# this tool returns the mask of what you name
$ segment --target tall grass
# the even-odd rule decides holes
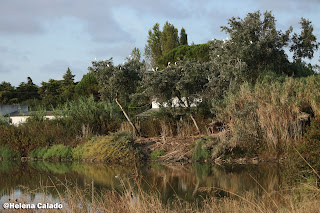
[[[270,82],[268,81],[263,81],[252,87],[248,84],[244,84],[237,93],[229,93],[225,100],[223,107],[219,107],[215,106],[218,120],[223,121],[226,125],[226,139],[230,147],[234,147],[238,146],[256,150],[263,148],[277,154],[287,152],[301,138],[305,124],[310,117],[320,115],[320,76],[310,76],[310,77],[298,79],[290,78],[286,78],[283,82],[279,81]]]

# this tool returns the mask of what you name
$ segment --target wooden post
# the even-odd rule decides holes
[[[127,114],[124,110],[120,103],[118,102],[117,97],[115,100],[118,105],[122,111],[129,123],[130,124],[137,135],[140,136],[140,133],[136,127],[131,121]]]

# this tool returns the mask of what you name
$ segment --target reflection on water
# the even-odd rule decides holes
[[[280,174],[281,169],[279,165],[231,165],[221,166],[206,164],[195,163],[191,165],[181,166],[176,166],[164,165],[153,163],[142,168],[129,168],[118,166],[110,166],[103,164],[89,164],[77,162],[73,162],[55,163],[43,161],[24,162],[6,161],[0,161],[0,178],[1,200],[5,199],[13,193],[20,193],[39,188],[39,186],[49,186],[56,185],[55,189],[47,188],[46,192],[53,199],[58,199],[58,193],[62,194],[66,183],[72,183],[85,190],[89,186],[93,183],[98,192],[113,189],[119,191],[123,191],[129,185],[135,187],[138,180],[143,190],[157,192],[165,203],[178,197],[184,200],[192,201],[208,196],[233,196],[234,194],[241,195],[248,192],[254,193],[258,197],[268,192],[278,191],[281,187],[282,181]],[[38,194],[36,193],[29,198],[33,201]]]

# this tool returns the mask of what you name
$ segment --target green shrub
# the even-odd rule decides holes
[[[153,151],[150,155],[151,159],[157,160],[155,159],[157,159],[161,156],[165,155],[165,151],[163,150],[157,150]]]
[[[81,144],[81,145],[76,146],[78,147],[73,148],[72,153],[72,158],[75,159],[79,160],[82,159],[85,151],[85,145]]]
[[[48,149],[46,153],[44,154],[43,158],[47,159],[52,158],[60,158],[58,159],[64,158],[68,158],[68,159],[72,158],[72,147],[60,144],[58,145],[54,145]]]
[[[0,158],[9,159],[15,158],[19,157],[19,155],[11,149],[12,148],[7,145],[3,145],[5,146],[0,146]]]
[[[206,139],[200,139],[195,141],[195,149],[192,158],[195,160],[199,161],[206,160],[211,158],[211,156],[212,146],[211,148],[208,142],[210,140]]]
[[[49,148],[47,147],[41,147],[37,148],[29,152],[28,156],[32,158],[44,158],[45,153],[47,152]]]

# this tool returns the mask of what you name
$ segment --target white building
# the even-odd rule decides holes
[[[4,116],[6,121],[11,124],[17,126],[21,124],[26,122],[28,118],[37,113],[39,112],[33,112],[28,110],[28,106],[26,105],[1,105],[0,103],[0,116]],[[53,119],[56,117],[51,113],[53,112],[44,112],[44,118],[47,119]]]

